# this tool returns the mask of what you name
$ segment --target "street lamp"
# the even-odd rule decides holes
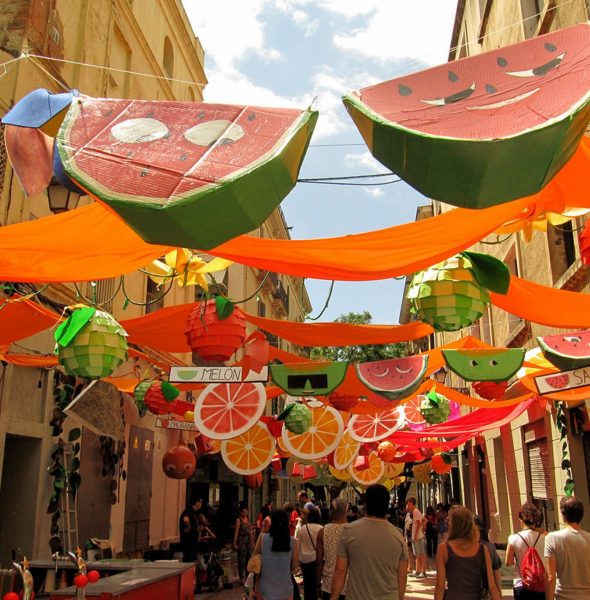
[[[441,384],[445,384],[448,373],[447,369],[443,366],[441,368],[434,372],[432,376],[436,382]]]
[[[54,178],[50,183],[47,189],[48,202],[50,211],[55,214],[59,214],[70,210],[76,208],[81,196],[80,194],[63,187],[59,181]]]

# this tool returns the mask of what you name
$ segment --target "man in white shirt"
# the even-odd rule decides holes
[[[406,507],[406,511],[411,515],[412,521],[412,541],[413,551],[416,558],[416,573],[413,575],[417,578],[426,578],[426,548],[424,532],[424,519],[422,514],[416,505],[416,497],[411,497],[407,500]]]
[[[546,600],[587,600],[590,596],[590,534],[580,528],[580,523],[584,515],[584,508],[582,502],[574,496],[561,498],[560,505],[560,511],[566,527],[559,531],[549,533],[545,540],[545,556],[547,560],[547,579]]]

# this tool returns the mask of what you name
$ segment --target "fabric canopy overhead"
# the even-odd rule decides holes
[[[8,300],[0,305],[0,345],[8,344],[51,328],[60,321],[60,316],[53,312],[48,310],[41,306],[27,300],[12,301]]]

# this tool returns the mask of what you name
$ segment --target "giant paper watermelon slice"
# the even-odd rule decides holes
[[[581,24],[520,43],[460,60],[365,88],[345,96],[343,101],[375,158],[427,197],[468,208],[483,208],[533,194],[545,186],[573,154],[590,118],[590,24]]]
[[[100,99],[80,95],[73,102],[58,133],[57,146],[66,174],[88,192],[110,206],[147,242],[193,248],[208,249],[259,226],[293,188],[317,118],[316,111],[215,104],[117,99]]]
[[[368,388],[392,401],[408,397],[420,386],[428,364],[428,355],[414,356],[362,363],[356,365],[357,376]]]
[[[590,330],[584,330],[570,333],[547,336],[541,336],[537,337],[537,341],[542,352],[545,358],[555,366],[562,371],[566,371],[584,367],[590,365]]]
[[[274,365],[269,366],[273,383],[288,393],[294,396],[322,396],[328,394],[341,384],[346,374],[348,363],[344,362],[317,361],[313,362]]]
[[[525,349],[521,348],[476,348],[472,349],[456,349],[442,350],[442,354],[449,369],[467,381],[504,381],[510,379],[522,366],[525,355]]]

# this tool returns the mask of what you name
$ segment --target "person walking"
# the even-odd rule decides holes
[[[274,510],[271,515],[271,523],[268,533],[262,533],[258,539],[253,554],[261,554],[261,571],[258,577],[257,588],[257,597],[261,600],[290,600],[293,596],[292,572],[296,570],[298,563],[298,551],[296,541],[290,534],[288,513],[283,510]]]
[[[406,512],[405,516],[404,525],[404,534],[406,542],[407,547],[408,559],[408,569],[407,567],[408,574],[415,574],[416,570],[416,559],[413,551],[412,536],[412,518],[410,514]]]
[[[494,582],[489,551],[479,540],[479,532],[473,521],[472,513],[465,506],[457,505],[452,507],[449,513],[449,527],[447,541],[438,545],[436,560],[437,569],[434,600],[482,600],[483,590],[487,588],[493,600],[501,600],[501,596]],[[445,595],[445,581],[449,585]]]
[[[534,591],[527,588],[523,583],[520,570],[528,548],[534,548],[543,562],[546,571],[547,567],[544,551],[546,534],[542,528],[543,522],[543,514],[540,509],[531,502],[526,502],[521,507],[518,515],[521,531],[509,536],[506,554],[506,566],[515,566],[516,577],[513,581],[513,593],[515,600],[545,600],[545,591]]]
[[[424,520],[422,512],[416,507],[416,497],[410,497],[407,501],[406,506],[406,510],[412,519],[412,544],[413,552],[416,558],[416,572],[412,575],[417,578],[426,578],[426,547],[424,529]]]
[[[344,525],[347,524],[348,502],[341,498],[337,498],[331,502],[332,510],[332,521],[324,526],[323,530],[320,531],[317,538],[317,564],[318,582],[320,580],[321,600],[330,600],[333,575],[336,563],[336,554],[337,544],[342,532]],[[339,600],[345,600],[345,586],[339,596]]]
[[[303,579],[304,596],[305,600],[317,600],[319,583],[317,576],[317,568],[316,564],[317,552],[317,539],[319,532],[323,529],[321,525],[321,516],[318,509],[313,508],[308,510],[305,516],[304,521],[299,530],[297,540],[300,565]]]
[[[438,541],[437,521],[434,509],[433,507],[429,505],[426,510],[425,525],[424,530],[426,542],[427,557],[435,557]]]
[[[437,545],[442,542],[445,538],[448,530],[448,514],[444,507],[442,503],[438,503],[436,507],[436,511],[437,529],[438,534]]]
[[[185,508],[182,512],[179,518],[179,529],[180,545],[182,552],[182,562],[195,564],[195,591],[200,591],[200,586],[197,576],[197,559],[200,539],[199,538],[199,529],[198,514],[202,507],[202,501],[199,499],[195,499],[192,504]]]
[[[254,546],[253,532],[249,517],[249,512],[247,508],[242,508],[239,517],[235,520],[233,545],[235,550],[237,550],[238,566],[238,576],[242,585],[243,585],[247,574],[246,569],[247,564]]]
[[[339,600],[346,581],[346,600],[403,600],[405,594],[407,578],[407,548],[402,533],[386,519],[390,496],[386,487],[380,484],[374,484],[367,487],[365,494],[365,517],[343,527],[336,551],[336,564],[333,576],[330,600]]]
[[[574,496],[561,498],[560,505],[560,510],[565,526],[562,530],[550,533],[546,535],[544,554],[547,561],[547,579],[546,600],[587,600],[590,596],[590,534],[579,527],[584,515],[584,507],[582,502]]]
[[[480,537],[480,542],[487,548],[490,555],[494,582],[501,596],[502,593],[501,588],[501,559],[494,544],[489,539],[489,532],[482,517],[475,515],[474,518],[474,522],[479,531]]]

